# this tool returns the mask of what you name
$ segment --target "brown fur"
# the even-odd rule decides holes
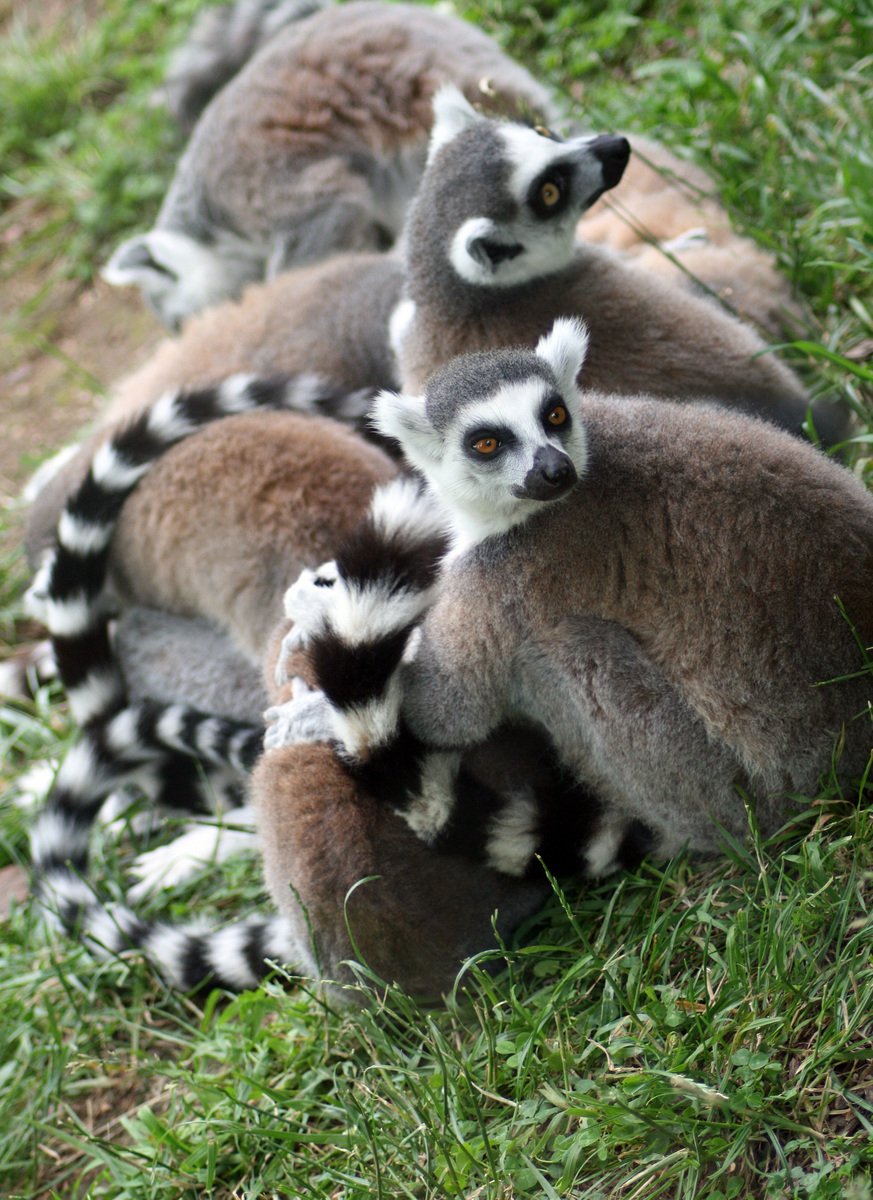
[[[126,504],[113,543],[112,568],[122,594],[138,603],[172,612],[207,617],[228,631],[253,662],[260,662],[269,635],[282,614],[281,600],[285,589],[303,567],[316,565],[333,555],[339,540],[359,522],[374,488],[394,476],[397,468],[385,454],[333,420],[286,413],[260,412],[226,418],[179,444],[155,464]]]
[[[97,432],[84,443],[81,450],[54,475],[36,497],[28,516],[25,547],[32,566],[51,543],[66,496],[84,477],[96,447],[120,421],[147,407],[168,389],[206,387],[240,371],[266,376],[307,372],[322,374],[342,388],[393,386],[396,382],[395,369],[384,331],[401,286],[400,266],[382,255],[345,256],[282,275],[270,283],[251,287],[239,302],[227,302],[192,319],[181,336],[166,339],[144,365],[117,385]],[[336,304],[342,303],[344,336],[336,336]]]
[[[505,720],[528,720],[550,731],[562,756],[597,793],[644,821],[664,818],[667,854],[687,842],[696,850],[717,848],[718,825],[741,837],[747,820],[737,784],[759,799],[758,820],[769,834],[791,813],[793,795],[812,796],[841,740],[840,775],[859,776],[869,760],[872,681],[859,646],[873,646],[873,498],[847,470],[785,433],[733,413],[584,393],[581,411],[589,442],[587,471],[568,498],[502,536],[480,543],[450,567],[413,662],[407,669],[404,714],[415,732],[431,744],[461,747],[479,742]],[[854,628],[842,617],[834,597],[841,599]]]
[[[290,921],[303,945],[314,945],[319,973],[325,980],[348,981],[351,975],[345,959],[360,959],[387,982],[395,982],[418,996],[435,999],[449,990],[465,957],[494,945],[492,918],[497,911],[497,929],[504,937],[541,906],[547,887],[510,880],[467,860],[432,853],[387,806],[360,791],[338,763],[329,746],[309,744],[281,748],[264,754],[250,782],[261,839],[266,883],[276,906]]]

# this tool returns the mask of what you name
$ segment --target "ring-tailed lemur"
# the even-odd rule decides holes
[[[239,376],[212,390],[169,394],[102,445],[84,482],[68,501],[58,526],[57,543],[36,586],[73,716],[82,726],[81,736],[63,762],[50,795],[33,828],[31,842],[35,892],[44,908],[56,914],[64,928],[79,928],[84,936],[114,950],[141,944],[180,983],[195,983],[198,969],[232,985],[240,982],[239,967],[230,967],[230,978],[194,954],[196,939],[186,944],[186,956],[172,956],[173,939],[167,925],[143,922],[124,906],[105,907],[84,880],[91,824],[109,792],[130,781],[158,784],[160,799],[176,805],[196,802],[196,775],[190,760],[198,758],[210,769],[248,773],[261,749],[263,727],[203,713],[184,705],[142,700],[129,704],[126,684],[117,664],[110,639],[107,588],[110,546],[122,506],[157,459],[172,447],[215,420],[264,408],[308,412],[337,405],[336,390],[313,379],[267,382]],[[284,930],[255,921],[253,928],[273,931],[261,950],[270,958],[287,949]],[[322,436],[327,442],[343,429],[322,427]],[[317,417],[287,418],[315,424]]]
[[[331,6],[279,30],[212,102],[202,115],[181,158],[153,230],[121,244],[103,271],[110,283],[137,284],[159,317],[175,329],[187,315],[239,293],[247,282],[344,250],[383,250],[395,241],[424,165],[433,91],[448,78],[492,112],[531,113],[549,121],[556,110],[549,92],[504,53],[490,37],[458,17],[425,7],[364,0],[347,7]]]
[[[365,795],[336,765],[330,750],[316,745],[284,747],[266,755],[253,780],[268,880],[280,917],[249,916],[217,932],[144,919],[126,903],[103,904],[86,881],[88,825],[104,792],[142,764],[136,777],[162,758],[165,744],[181,753],[198,740],[193,713],[180,743],[167,725],[181,709],[164,710],[142,704],[94,720],[59,777],[59,788],[34,833],[35,876],[41,900],[95,945],[112,952],[137,946],[174,984],[190,988],[207,982],[234,990],[255,985],[275,960],[290,964],[292,970],[325,979],[349,979],[346,961],[361,955],[381,974],[422,995],[437,996],[449,987],[465,956],[493,944],[495,909],[502,937],[539,906],[547,889],[542,881],[506,880],[459,855],[435,855],[414,838],[399,819]],[[215,435],[234,422],[302,422],[317,428],[318,419],[253,413],[197,433],[207,444],[184,440],[150,469],[156,472],[189,449],[202,474],[184,497],[177,493],[176,523],[189,506],[205,515],[223,511],[217,492],[240,489],[228,477],[235,442],[232,434],[223,448]],[[517,788],[514,778],[519,772],[541,790],[552,786],[549,761],[543,762],[543,740],[513,733],[483,756],[478,772],[490,785]],[[109,499],[91,482],[84,491],[103,516],[92,534],[80,523],[71,550],[103,542],[109,534],[103,499],[114,508],[133,475],[111,468],[116,456],[111,448],[102,453],[98,476],[110,485]],[[256,544],[260,568],[232,532],[214,546],[215,558],[236,558],[242,576],[265,569],[285,552],[272,529],[273,544]],[[285,497],[266,526],[293,515],[295,478],[315,476],[315,466],[305,456],[274,482]],[[408,521],[408,504],[387,505],[383,496],[375,511],[381,536],[395,524],[397,539]],[[410,563],[408,578],[421,581],[432,568],[441,544],[431,527],[417,567]],[[168,442],[159,434],[163,426],[184,433],[168,406],[140,424],[157,425],[156,453]],[[97,576],[85,553],[82,565],[94,591]],[[150,473],[143,476],[128,505],[149,485]],[[329,437],[354,441],[340,427]],[[366,459],[374,449],[358,442],[359,453]],[[147,716],[153,731],[133,724]],[[88,605],[72,607],[80,622]],[[375,875],[381,878],[358,888],[360,881]],[[181,475],[191,484],[191,474],[181,463]],[[204,727],[217,732],[225,728],[214,722]],[[323,456],[332,448],[324,437]],[[167,780],[187,787],[190,780]],[[168,535],[175,518],[167,516]]]
[[[317,721],[362,785],[394,806],[415,832],[435,848],[461,824],[492,866],[522,876],[544,844],[536,803],[471,800],[461,768],[463,753],[509,719],[546,730],[574,784],[594,791],[601,806],[575,848],[582,868],[608,868],[624,837],[664,857],[684,847],[710,853],[724,835],[742,837],[747,827],[746,799],[752,799],[761,830],[772,833],[833,764],[844,781],[869,769],[873,704],[873,498],[854,476],[813,449],[759,421],[723,411],[576,391],[588,338],[575,322],[562,319],[532,352],[498,350],[458,360],[432,379],[423,398],[382,394],[374,418],[384,434],[396,437],[452,523],[453,546],[436,589],[403,595],[392,621],[390,549],[382,566],[381,604],[367,603],[366,579],[332,568],[303,576],[288,595],[295,647],[305,638],[323,693],[292,701],[278,713],[272,742],[294,741],[298,713],[310,738]],[[418,599],[423,619],[412,636],[408,612]]]
[[[478,115],[457,90],[448,85],[437,93],[428,167],[409,212],[404,237],[407,292],[392,317],[392,337],[404,389],[419,392],[436,369],[456,355],[498,346],[533,345],[560,315],[575,315],[585,320],[592,340],[584,387],[623,394],[643,393],[675,399],[710,400],[752,412],[799,433],[809,406],[809,397],[793,373],[767,350],[757,335],[710,301],[687,293],[673,282],[634,267],[604,247],[574,241],[579,214],[594,200],[591,175],[575,140],[564,142],[544,132]],[[628,153],[616,141],[601,143],[607,186],[619,179]],[[837,427],[826,407],[814,413],[826,441],[833,438]]]

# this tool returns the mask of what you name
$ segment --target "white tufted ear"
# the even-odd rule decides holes
[[[448,83],[441,86],[432,99],[434,118],[428,152],[428,162],[432,161],[438,150],[465,129],[482,119],[476,112],[456,85]]]
[[[561,317],[555,321],[549,333],[541,338],[536,347],[536,354],[547,361],[553,371],[562,390],[575,391],[577,376],[586,358],[589,338],[585,324],[577,318]]]
[[[442,459],[443,442],[426,416],[424,398],[386,391],[382,391],[375,398],[371,411],[371,423],[378,432],[399,442],[404,454],[410,463],[426,473],[428,466]]]

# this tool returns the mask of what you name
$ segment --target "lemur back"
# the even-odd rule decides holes
[[[181,158],[153,230],[118,247],[105,274],[112,283],[137,283],[158,315],[173,328],[191,313],[238,293],[246,282],[344,250],[386,249],[397,237],[424,163],[434,90],[449,79],[492,112],[532,113],[549,120],[555,110],[549,93],[481,31],[454,16],[425,7],[362,0],[349,7],[332,6],[280,29],[215,98],[202,115]]]
[[[328,0],[236,0],[232,4],[211,6],[200,11],[185,42],[172,54],[163,83],[154,97],[167,108],[184,131],[189,133],[209,101],[247,61],[285,25],[301,20],[325,6]]]
[[[392,623],[386,610],[369,626],[366,604],[359,604],[356,643],[345,633],[363,583],[340,575],[306,618],[312,582],[301,578],[290,600],[306,626],[320,684],[329,702],[324,727],[365,787],[381,790],[417,833],[436,847],[465,818],[489,861],[523,876],[546,835],[539,805],[529,797],[483,802],[464,780],[462,755],[509,719],[546,731],[569,775],[596,803],[578,843],[578,869],[602,870],[631,835],[661,857],[686,846],[704,852],[716,849],[724,832],[741,838],[748,827],[744,796],[754,800],[760,829],[773,833],[833,765],[846,785],[869,769],[872,678],[869,664],[873,630],[873,498],[850,473],[812,448],[758,421],[722,410],[575,391],[586,342],[570,322],[560,322],[534,353],[496,351],[459,360],[431,381],[424,398],[381,396],[375,418],[426,477],[454,527],[455,547],[414,642],[408,642],[408,598]],[[284,736],[293,738],[294,703],[285,714]],[[357,697],[336,683],[352,673]]]

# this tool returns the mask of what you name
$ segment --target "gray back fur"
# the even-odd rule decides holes
[[[280,30],[217,95],[202,115],[185,150],[152,232],[132,239],[118,248],[105,270],[110,283],[138,283],[160,316],[172,327],[202,307],[238,293],[247,281],[342,250],[386,249],[397,236],[424,165],[431,118],[430,98],[439,85],[449,79],[492,111],[528,112],[550,119],[554,109],[549,93],[482,32],[460,19],[428,8],[361,0],[353,5],[328,8]]]

